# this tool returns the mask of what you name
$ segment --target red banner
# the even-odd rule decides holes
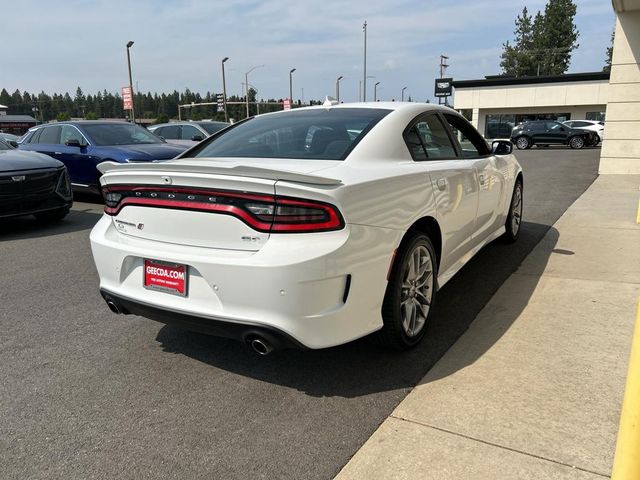
[[[123,107],[124,110],[131,110],[133,107],[133,105],[131,87],[127,86],[126,87],[122,87],[122,91]]]

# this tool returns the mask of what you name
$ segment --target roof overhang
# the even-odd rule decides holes
[[[614,9],[617,13],[620,13],[640,10],[640,0],[612,0],[612,4]]]

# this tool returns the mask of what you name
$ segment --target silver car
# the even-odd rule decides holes
[[[185,122],[174,122],[163,124],[154,125],[148,128],[148,130],[161,137],[169,143],[177,144],[181,145],[192,146],[215,133],[230,125],[224,122],[208,121],[187,121]]]

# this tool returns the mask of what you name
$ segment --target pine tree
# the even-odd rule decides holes
[[[528,52],[533,48],[533,27],[532,18],[525,5],[521,14],[515,19],[515,31],[514,29],[515,42],[513,46],[507,41],[503,46],[504,50],[501,57],[501,66],[505,74],[513,76],[531,75],[532,59]]]
[[[610,46],[606,48],[606,53],[605,66],[603,67],[603,71],[608,72],[610,72],[611,68],[613,51],[613,47],[615,38],[615,29],[614,29],[611,35]]]

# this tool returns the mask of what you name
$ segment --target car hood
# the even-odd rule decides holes
[[[46,168],[58,168],[63,166],[63,164],[49,156],[35,152],[16,150],[4,150],[0,151],[0,173],[5,172],[30,170]]]
[[[175,157],[187,149],[185,146],[181,146],[165,144],[148,144],[144,145],[132,145],[114,146],[96,147],[96,153],[99,153],[104,159],[111,156],[116,157],[121,160],[127,159],[141,161],[164,160],[170,159]]]

